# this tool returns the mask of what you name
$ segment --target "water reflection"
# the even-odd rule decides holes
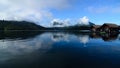
[[[119,38],[119,36],[120,38],[119,33],[98,33],[90,32],[92,33],[88,32],[78,32],[80,31],[76,32],[52,32],[38,31],[10,31],[6,33],[1,31],[0,32],[0,38],[1,40],[5,39],[9,40],[7,39],[12,40],[18,40],[22,39],[20,40],[24,39],[22,40],[26,39],[35,38],[37,36],[39,36],[43,34],[49,33],[50,34],[50,38],[54,41],[61,41],[59,40],[69,41],[69,39],[71,36],[75,36],[79,38],[78,39],[81,41],[79,42],[86,44],[89,40],[90,38],[94,39],[98,39],[96,38],[101,39],[105,41],[112,41],[113,39],[113,41]]]
[[[101,34],[103,33],[99,34],[101,33],[91,33],[90,37],[93,38],[101,38],[105,41],[112,41],[118,39],[119,33],[115,33],[117,32],[113,33],[107,33]]]
[[[0,39],[12,39],[10,40],[22,39],[20,40],[25,39],[34,38],[34,37],[43,33],[45,32],[43,31],[5,31],[7,32],[3,31],[0,31]]]
[[[78,40],[85,45],[89,40],[89,34],[88,33],[84,34],[86,33],[80,33],[76,34],[72,33],[67,32],[69,33],[63,32],[52,32],[51,35],[51,39],[54,41],[68,41],[69,43],[70,39],[68,39],[72,36],[78,37],[77,38]]]
[[[23,32],[19,31],[16,31],[8,33],[11,35],[8,35],[4,33],[4,36],[2,32],[0,35],[0,40],[1,38],[0,43],[0,63],[1,65],[4,61],[5,63],[12,59],[16,59],[16,57],[21,56],[21,57],[25,55],[29,54],[37,50],[40,50],[41,54],[45,52],[51,48],[50,44],[51,45],[54,43],[49,40],[49,42],[46,41],[48,41],[45,37],[44,39],[44,35],[42,35],[43,32],[30,31],[29,33],[29,31],[25,32],[21,31]],[[45,43],[46,42],[48,43]]]
[[[84,47],[86,47],[86,45],[89,40],[89,35],[82,35],[78,36],[78,37],[80,41],[80,42],[84,44]]]
[[[104,33],[105,34],[95,33],[91,33],[71,32],[48,32],[38,31],[35,31],[31,32],[7,32],[9,33],[1,32],[0,35],[0,67],[3,68],[44,68],[60,68],[73,67],[71,68],[80,67],[85,67],[89,68],[90,67],[94,67],[99,68],[100,65],[103,66],[102,68],[107,66],[104,66],[105,63],[108,67],[112,65],[115,66],[113,63],[119,65],[120,56],[120,52],[119,33],[114,33],[110,34]],[[107,43],[106,42],[106,41],[111,41]],[[110,46],[105,46],[108,45]],[[103,40],[100,40],[101,39]],[[112,41],[114,42],[111,42]],[[111,62],[108,62],[109,61]]]
[[[69,35],[65,33],[57,32],[56,33],[54,32],[52,33],[51,34],[51,39],[54,41],[61,41],[59,40],[69,41],[68,36]]]
[[[64,40],[71,41],[69,39],[71,35],[74,36],[76,36],[79,40],[81,43],[86,44],[89,40],[90,39],[102,39],[104,41],[113,41],[118,39],[119,35],[119,33],[107,33],[103,34],[97,33],[78,33],[80,32],[76,33],[73,33],[69,32],[71,33],[67,32],[69,33],[59,32],[52,32],[51,34],[51,38],[53,41],[57,41]]]

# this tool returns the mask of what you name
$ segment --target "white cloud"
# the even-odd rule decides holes
[[[65,20],[59,19],[53,19],[51,22],[51,26],[58,27],[62,27],[71,25],[70,24],[70,19],[69,18],[67,19],[63,19]]]
[[[85,25],[89,25],[89,20],[85,15],[82,19],[81,17],[78,23],[78,24]]]
[[[59,27],[63,26],[62,20],[58,19],[53,19],[51,22],[51,26],[54,27]]]
[[[3,19],[8,20],[28,20],[32,21],[31,20],[35,22],[39,22],[45,18],[49,19],[50,17],[50,20],[53,16],[51,12],[50,13],[50,9],[63,9],[69,7],[69,3],[68,0],[0,0],[0,19],[3,20]]]

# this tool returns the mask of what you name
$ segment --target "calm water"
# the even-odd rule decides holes
[[[89,33],[71,32],[11,32],[5,33],[1,32],[0,35],[0,68],[120,68],[120,40],[119,35],[118,33],[108,34],[103,34]]]

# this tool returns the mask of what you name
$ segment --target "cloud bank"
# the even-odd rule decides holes
[[[17,20],[19,21],[24,20],[36,22],[39,24],[40,24],[40,22],[44,19],[52,19],[53,17],[53,15],[50,11],[50,9],[63,9],[69,7],[69,3],[68,0],[51,0],[53,1],[49,0],[0,0],[0,20]]]

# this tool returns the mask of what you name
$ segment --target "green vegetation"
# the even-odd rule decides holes
[[[0,30],[4,31],[15,30],[43,30],[45,28],[41,26],[31,22],[21,21],[7,21],[1,20],[0,23]]]
[[[100,32],[100,34],[106,34],[106,32]]]

